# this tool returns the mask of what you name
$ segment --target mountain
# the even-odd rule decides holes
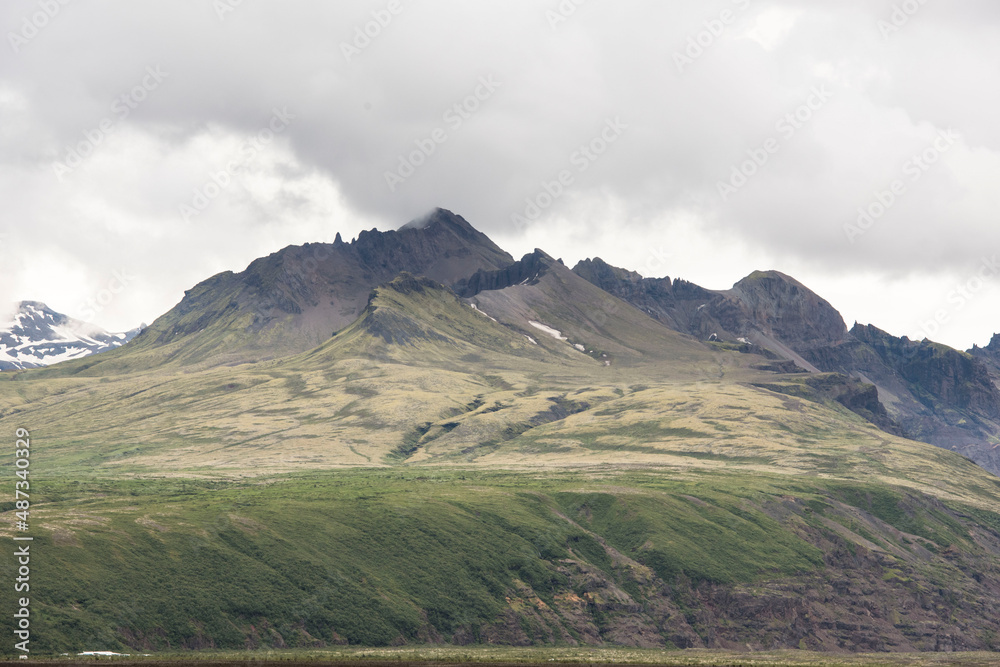
[[[882,390],[856,374],[821,371],[854,351],[913,396],[976,412],[990,410],[978,355],[901,342],[873,329],[847,329],[832,307],[789,276],[762,271],[719,293],[677,280],[650,281],[594,260],[572,271],[540,248],[514,261],[456,215],[441,211],[395,232],[367,232],[352,243],[291,247],[197,286],[147,334],[106,355],[0,375],[0,430],[31,429],[31,471],[44,471],[44,483],[32,489],[31,537],[44,558],[32,560],[32,650],[45,655],[74,651],[164,652],[323,649],[353,655],[358,646],[400,646],[407,652],[541,646],[606,663],[622,659],[621,647],[724,650],[913,651],[1000,650],[1000,479],[956,452],[895,434]],[[7,501],[1,536],[14,536],[16,506]],[[747,659],[714,652],[711,660],[739,663]],[[13,632],[13,616],[0,617],[0,632]]]
[[[778,357],[794,361],[806,370],[818,370],[800,356],[799,351],[832,344],[845,338],[846,327],[840,315],[831,305],[793,278],[776,271],[757,271],[735,284],[731,290],[723,291],[708,290],[681,280],[645,278],[636,273],[615,268],[598,258],[581,261],[573,268],[574,272],[603,289],[631,303],[670,327],[706,340],[714,335],[719,340],[751,345],[759,351],[767,351]]]
[[[972,349],[968,350],[969,354],[985,362],[988,366],[996,379],[1000,380],[1000,334],[994,334],[990,342],[987,346],[982,348],[975,344]]]
[[[218,365],[279,357],[312,349],[357,319],[364,309],[372,289],[405,271],[451,285],[480,269],[497,269],[513,263],[514,259],[461,217],[442,209],[437,210],[392,232],[364,231],[351,243],[344,243],[338,233],[333,244],[313,243],[286,248],[251,263],[242,273],[222,272],[187,290],[180,303],[155,321],[132,343],[127,359],[112,355],[73,367],[65,372],[92,372],[96,363],[105,368],[155,368],[165,363]]]
[[[54,311],[41,302],[31,301],[21,301],[10,323],[0,330],[0,370],[19,370],[42,367],[73,359],[78,359],[117,348],[132,340],[142,330],[141,326],[128,332],[112,334],[96,326],[84,323]]]
[[[539,248],[514,264],[499,271],[479,272],[457,286],[460,294],[486,314],[538,341],[571,348],[603,365],[641,363],[645,360],[682,357],[688,359],[704,355],[704,346],[661,326],[644,314],[580,277]]]
[[[1000,475],[1000,390],[997,383],[1000,342],[967,354],[930,341],[919,342],[893,336],[872,326],[855,325],[849,332],[840,314],[827,302],[792,277],[775,271],[755,272],[725,291],[707,290],[669,278],[651,279],[608,265],[599,258],[578,263],[573,271],[598,286],[626,300],[672,328],[705,339],[713,337],[724,343],[743,345],[746,352],[760,352],[794,363],[804,371],[842,374],[876,386],[882,409],[870,403],[867,409],[878,424],[889,431],[958,451]]]

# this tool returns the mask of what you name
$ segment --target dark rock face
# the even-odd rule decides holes
[[[883,399],[907,436],[960,451],[993,472],[1000,471],[993,461],[996,455],[988,456],[990,436],[998,433],[997,424],[1000,420],[1000,394],[990,375],[988,366],[978,358],[926,340],[919,342],[893,336],[873,326],[855,325],[845,340],[837,344],[807,351],[803,354],[818,367],[861,377],[878,386]]]
[[[972,349],[968,351],[970,355],[984,362],[988,367],[995,381],[1000,385],[1000,334],[994,334],[989,344],[984,348],[974,345]]]
[[[865,327],[857,326],[851,331],[855,338],[868,345],[891,367],[897,371],[908,382],[914,385],[915,395],[932,408],[942,404],[952,408],[975,411],[1000,416],[1000,393],[994,385],[985,364],[973,356],[929,341],[916,342],[903,338],[896,338],[871,326]]]
[[[251,263],[243,273],[222,272],[187,291],[181,303],[154,323],[142,338],[143,345],[165,345],[193,335],[205,338],[204,347],[212,346],[211,337],[243,335],[247,346],[268,345],[277,354],[309,350],[360,316],[374,287],[390,281],[403,271],[451,285],[480,271],[496,271],[514,263],[513,258],[459,216],[439,208],[426,217],[390,232],[364,231],[352,243],[344,243],[338,236],[334,243],[292,246]]]
[[[590,282],[628,302],[670,327],[706,340],[714,333],[721,340],[731,342],[744,338],[752,339],[758,334],[775,338],[797,350],[827,345],[842,340],[847,332],[843,319],[831,305],[794,279],[778,272],[755,272],[727,291],[708,290],[681,280],[642,278],[639,274],[611,266],[599,258],[580,262],[573,271]]]
[[[734,327],[745,326],[748,322],[757,328],[774,335],[785,344],[799,351],[806,349],[835,343],[844,339],[847,329],[842,317],[829,303],[789,276],[776,271],[754,273],[738,282],[729,293],[733,306],[722,323]]]
[[[722,342],[746,341],[752,344],[745,349],[755,352],[767,350],[806,369],[859,379],[840,383],[835,399],[886,430],[959,451],[996,474],[1000,474],[1000,450],[994,449],[1000,430],[1000,335],[995,336],[989,346],[964,353],[928,341],[918,342],[893,336],[872,326],[857,325],[849,332],[840,314],[830,304],[791,277],[774,271],[753,273],[726,291],[712,291],[678,280],[644,278],[596,259],[578,263],[574,272],[676,330],[707,340],[714,334]]]
[[[453,290],[462,298],[470,298],[484,291],[504,289],[511,286],[522,284],[536,284],[539,278],[545,274],[548,268],[544,260],[548,257],[545,253],[537,249],[532,253],[527,254],[520,260],[502,269],[491,271],[480,270],[467,279],[460,281],[453,286]]]
[[[599,258],[582,260],[572,270],[576,274],[602,289],[640,309],[654,319],[678,331],[706,338],[720,326],[704,312],[702,306],[716,298],[718,294],[691,283],[680,280],[671,281],[670,277],[658,278],[643,278],[640,274],[612,266]]]

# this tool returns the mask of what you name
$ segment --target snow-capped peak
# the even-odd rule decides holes
[[[17,310],[7,324],[0,326],[0,370],[36,368],[109,350],[125,344],[141,331],[143,326],[124,333],[110,333],[94,325],[77,320],[52,310],[43,303],[35,301],[21,301],[17,306]]]

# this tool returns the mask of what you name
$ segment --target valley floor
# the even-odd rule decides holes
[[[620,663],[644,655],[643,662],[716,654],[645,652],[624,648],[749,650],[736,664],[771,650],[938,652],[1000,649],[1000,515],[956,501],[944,501],[904,487],[791,475],[632,470],[515,472],[433,468],[380,468],[229,480],[192,479],[38,478],[32,482],[32,656],[105,650],[134,654],[184,651],[187,658],[208,650],[284,651],[333,650],[315,656],[379,657],[379,650],[355,651],[352,646],[404,646],[391,659],[461,660],[580,660],[597,654]],[[13,634],[11,616],[0,617],[0,633]]]
[[[204,667],[294,667],[298,665],[346,667],[460,667],[467,665],[485,665],[493,667],[517,667],[521,665],[554,663],[560,667],[627,667],[631,665],[646,667],[853,667],[988,667],[1000,665],[1000,654],[987,652],[876,654],[835,655],[803,651],[741,652],[691,649],[670,651],[612,648],[571,649],[567,648],[529,649],[506,647],[448,647],[429,646],[416,648],[352,649],[314,651],[206,652],[179,654],[158,654],[146,657],[122,656],[97,660],[68,658],[41,660],[0,662],[0,667],[22,667],[79,664],[109,663],[119,667],[172,667],[180,663],[192,663]]]

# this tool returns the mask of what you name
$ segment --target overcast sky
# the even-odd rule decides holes
[[[994,0],[736,0],[272,1],[258,0],[5,0],[0,6],[0,245],[3,303],[29,298],[115,331],[151,321],[178,302],[186,289],[220,270],[241,270],[253,259],[292,244],[354,237],[361,229],[392,229],[438,205],[461,214],[517,257],[539,246],[569,264],[594,255],[649,276],[681,277],[711,288],[726,288],[754,269],[782,269],[830,300],[849,322],[873,323],[897,335],[938,340],[965,349],[1000,330],[1000,122],[1000,4]]]

